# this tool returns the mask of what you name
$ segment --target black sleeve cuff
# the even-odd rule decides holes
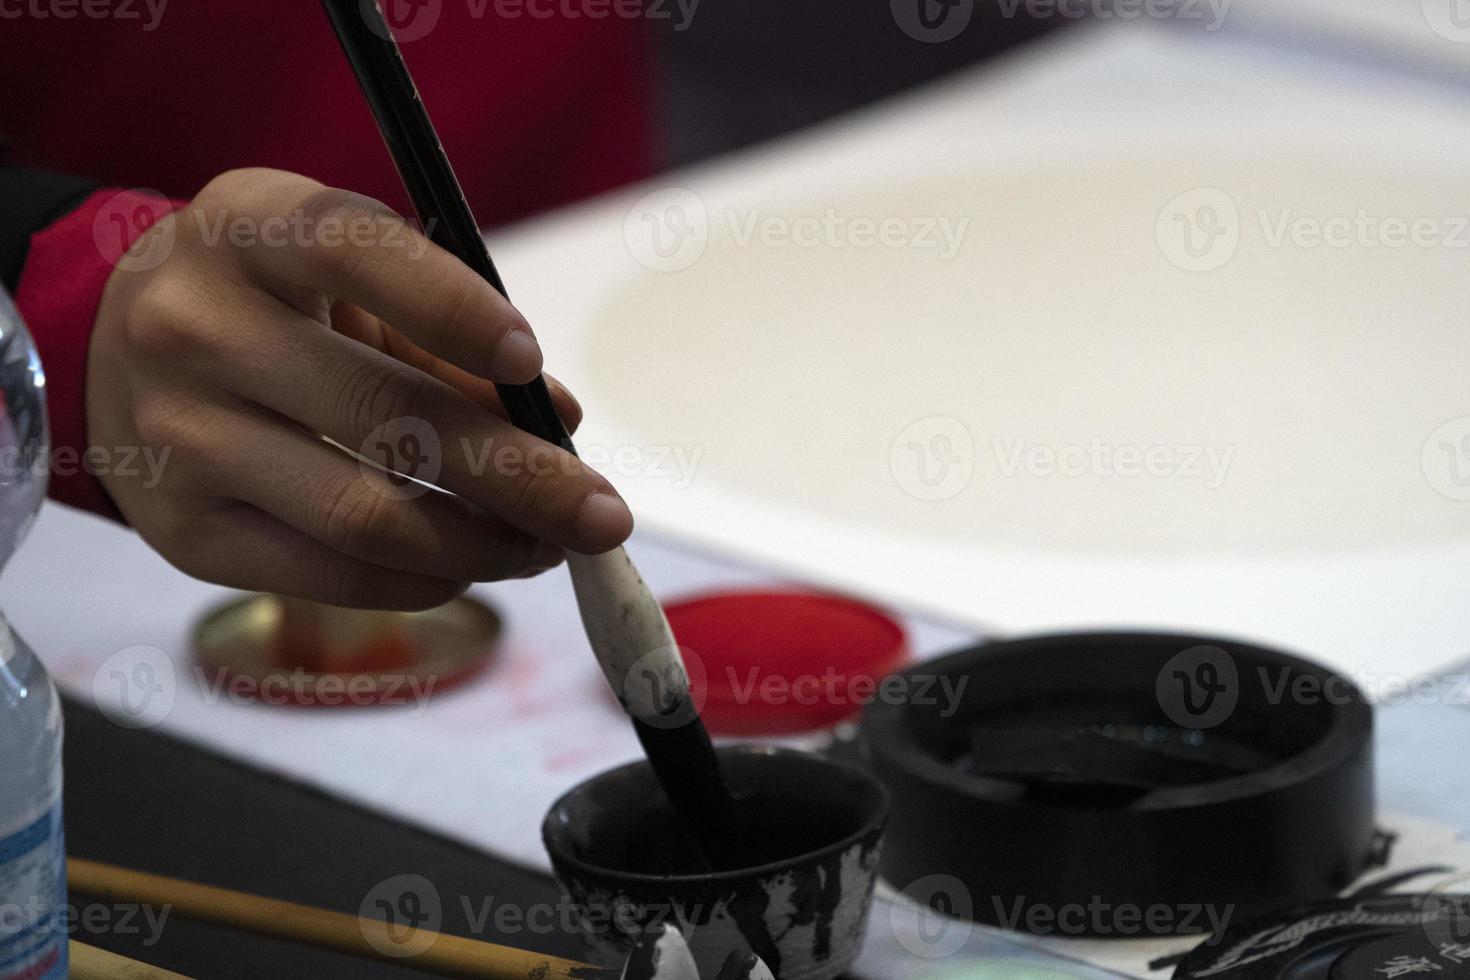
[[[0,282],[9,293],[14,293],[18,285],[31,236],[78,206],[97,185],[82,178],[13,166],[0,164]]]

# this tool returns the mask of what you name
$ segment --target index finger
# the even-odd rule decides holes
[[[308,290],[351,303],[390,323],[418,346],[472,374],[499,383],[527,383],[542,370],[542,353],[525,319],[507,300],[461,261],[426,238],[406,220],[381,203],[351,192],[318,185],[297,195],[300,201],[290,213],[303,230],[291,248],[258,247],[238,250],[248,268],[268,289],[273,284]]]

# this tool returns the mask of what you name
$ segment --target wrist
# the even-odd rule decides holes
[[[105,293],[116,283],[124,283],[131,247],[146,230],[178,206],[160,197],[134,191],[103,190],[87,196],[78,207],[32,236],[16,294],[16,304],[30,329],[46,375],[51,441],[49,495],[55,500],[118,520],[121,516],[96,475],[95,456],[89,456],[88,381],[93,336]]]

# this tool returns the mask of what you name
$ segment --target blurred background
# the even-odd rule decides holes
[[[686,21],[678,16],[655,22],[660,162],[675,167],[787,133],[999,55],[1040,34],[1075,22],[1061,17],[1032,17],[1021,4],[1014,16],[1005,16],[999,4],[975,3],[968,26],[948,41],[927,44],[898,28],[893,10],[883,3],[851,4],[833,0],[779,6],[724,3],[700,6]],[[948,13],[949,8],[935,3],[935,11]]]

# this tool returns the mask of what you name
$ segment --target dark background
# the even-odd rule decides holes
[[[1022,16],[1003,18],[997,0],[977,0],[970,24],[956,38],[939,44],[916,41],[897,27],[888,0],[767,0],[702,0],[686,31],[676,32],[670,24],[656,22],[664,162],[675,167],[755,143],[831,117],[991,57],[1066,21],[1031,21]]]

